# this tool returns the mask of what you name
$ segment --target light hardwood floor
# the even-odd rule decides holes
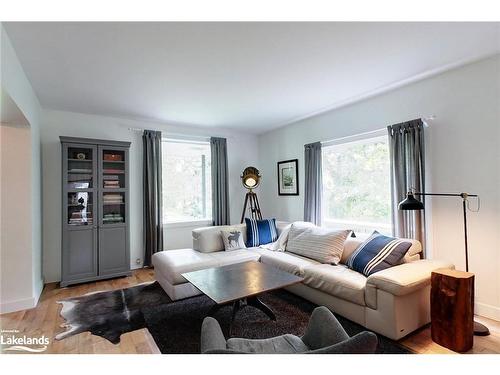
[[[62,325],[64,321],[59,314],[61,305],[55,302],[65,298],[79,296],[91,292],[118,289],[129,287],[145,282],[154,280],[154,271],[150,269],[140,269],[133,272],[132,276],[124,278],[89,283],[66,288],[59,288],[57,283],[46,284],[37,308],[6,314],[0,315],[0,327],[4,330],[17,330],[22,334],[29,336],[38,337],[42,335],[49,337],[50,343],[45,353],[98,353],[103,354],[118,353],[160,353],[147,329],[142,329],[121,335],[121,343],[115,345],[104,339],[86,332],[58,341],[53,338],[58,333],[64,331]],[[401,343],[415,352],[428,354],[453,352],[435,343],[431,340],[429,327],[425,327],[401,340]],[[474,346],[470,353],[500,353],[500,322],[478,317],[478,320],[490,327],[491,335],[486,337],[475,337]]]

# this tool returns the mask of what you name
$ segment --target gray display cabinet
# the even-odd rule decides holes
[[[61,136],[62,152],[62,273],[61,286],[115,277],[130,275],[129,226],[129,152],[130,142],[126,142],[81,138],[65,137]]]

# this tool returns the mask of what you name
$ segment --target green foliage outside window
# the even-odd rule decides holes
[[[323,198],[325,202],[324,215],[327,219],[377,223],[382,224],[391,224],[390,201],[390,167],[388,146],[386,141],[380,140],[379,141],[347,144],[325,148],[323,154]]]

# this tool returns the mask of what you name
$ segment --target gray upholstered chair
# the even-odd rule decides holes
[[[374,333],[366,331],[360,333],[352,337],[348,335],[333,314],[325,307],[316,307],[313,312],[304,335],[300,337],[289,334],[266,339],[253,339],[231,338],[226,341],[219,324],[214,318],[208,317],[204,319],[201,332],[201,352],[206,354],[213,353],[245,353],[268,354],[290,354],[294,353],[315,354],[371,354],[376,351],[378,340]]]

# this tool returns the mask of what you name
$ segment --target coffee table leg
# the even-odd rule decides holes
[[[229,332],[229,336],[233,335],[232,334],[232,329],[233,323],[235,319],[237,312],[240,310],[241,306],[241,300],[237,300],[233,302],[232,313],[230,321]]]
[[[216,303],[216,304],[213,305],[210,309],[207,315],[209,316],[213,316],[218,310],[224,306],[226,305],[220,305]]]
[[[256,297],[248,297],[247,300],[247,305],[258,309],[265,313],[270,319],[276,321],[276,317],[272,310],[258,298]]]

